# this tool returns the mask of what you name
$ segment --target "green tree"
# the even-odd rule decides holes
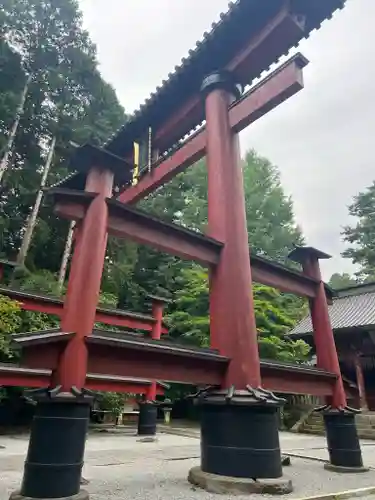
[[[356,276],[362,281],[370,281],[375,279],[375,180],[366,190],[355,196],[353,202],[349,207],[349,214],[357,219],[357,224],[345,226],[343,231],[344,241],[351,245],[342,253],[343,257],[350,258],[354,264],[358,264],[360,269]]]
[[[285,263],[287,254],[293,249],[293,244],[302,244],[303,240],[300,230],[294,220],[292,201],[284,194],[276,167],[253,151],[248,151],[243,163],[249,242],[254,252]],[[162,219],[199,231],[205,231],[207,224],[207,172],[205,162],[201,161],[185,172],[177,176],[169,183],[139,203],[139,208]],[[128,307],[144,308],[144,295],[145,291],[171,296],[179,290],[179,284],[184,269],[191,270],[191,264],[139,245],[131,282],[124,287],[120,305]],[[131,296],[131,303],[126,298]]]
[[[125,393],[120,393],[106,392],[104,393],[100,393],[97,400],[99,409],[111,412],[115,417],[119,416],[127,400],[131,396]]]
[[[357,280],[347,273],[334,273],[331,277],[328,283],[330,287],[334,289],[334,290],[338,290],[352,286],[354,286],[358,284]]]
[[[253,149],[245,154],[243,170],[249,243],[254,253],[266,256],[279,261],[285,263],[288,253],[293,249],[293,245],[303,245],[303,240],[301,229],[295,224],[292,199],[286,196],[281,184],[279,171],[269,160],[258,155]]]
[[[271,287],[255,284],[253,288],[254,298],[254,305],[258,335],[258,342],[261,357],[265,358],[299,362],[304,361],[310,350],[309,346],[303,341],[292,341],[285,335],[305,313],[305,308],[300,301],[298,309],[295,302]],[[175,337],[181,337],[190,343],[206,347],[210,346],[209,335],[209,318],[208,311],[209,305],[208,276],[207,271],[198,266],[183,270],[180,280],[181,288],[176,292],[173,310],[167,318],[170,328],[170,336]]]
[[[49,3],[42,0],[0,0],[1,30],[0,62],[2,71],[0,109],[0,146],[6,144],[7,136],[12,126],[26,78],[32,76],[13,143],[11,158],[7,163],[7,172],[0,196],[0,217],[1,251],[11,259],[17,252],[24,234],[25,224],[40,187],[47,152],[45,147],[56,139],[56,146],[47,184],[53,184],[67,174],[67,165],[71,152],[70,141],[81,143],[88,140],[101,145],[125,120],[124,110],[119,103],[113,88],[102,79],[97,67],[95,48],[82,26],[82,17],[75,0],[53,0]],[[54,215],[48,200],[43,200],[33,234],[33,240],[25,263],[32,270],[44,268],[54,272],[58,270],[68,228],[66,221],[58,220]]]
[[[8,360],[12,357],[11,340],[11,334],[12,334],[18,331],[22,323],[20,304],[4,296],[0,295],[0,360],[3,362]]]

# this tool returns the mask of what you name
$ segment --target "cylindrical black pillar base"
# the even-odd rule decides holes
[[[332,466],[357,469],[363,470],[363,464],[361,450],[355,422],[355,413],[351,411],[347,410],[342,411],[334,409],[329,409],[323,413],[324,422],[326,431],[327,441],[330,463]]]
[[[153,401],[146,401],[139,403],[138,433],[138,435],[147,436],[156,436],[157,412],[157,408]]]
[[[20,494],[23,497],[39,499],[50,499],[71,497],[79,494],[81,474],[83,463],[86,436],[89,418],[91,398],[78,397],[70,393],[61,393],[53,397],[44,396],[38,398],[35,416],[32,424],[28,452],[25,464],[24,473]]]
[[[234,391],[228,397],[228,391],[216,391],[210,392],[199,400],[201,407],[201,468],[203,472],[217,475],[248,479],[269,479],[280,478],[282,474],[281,454],[279,441],[278,424],[278,408],[284,401],[265,391],[251,389],[244,391]]]

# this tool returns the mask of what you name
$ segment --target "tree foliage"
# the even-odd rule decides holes
[[[351,245],[344,251],[342,255],[352,260],[354,264],[358,264],[360,269],[356,276],[362,281],[370,281],[375,280],[375,180],[366,190],[355,196],[353,202],[349,207],[349,214],[357,219],[357,223],[351,226],[346,226],[343,231],[344,240]]]
[[[271,287],[255,284],[253,288],[255,313],[260,354],[264,358],[300,362],[306,360],[310,349],[306,343],[300,340],[292,341],[285,335],[306,312],[306,309],[301,301],[295,300],[291,301],[290,296],[284,295]],[[199,266],[194,266],[193,268],[185,269],[180,278],[180,287],[175,294],[174,311],[166,318],[171,326],[169,334],[173,337],[182,337],[187,342],[205,347],[210,346],[209,335],[209,319],[208,315],[209,301],[208,278],[207,271]]]
[[[352,286],[354,286],[359,283],[358,282],[354,277],[347,273],[334,273],[331,277],[328,283],[330,287],[334,289],[334,290],[338,290]]]
[[[0,147],[4,146],[11,129],[21,94],[26,80],[31,76],[31,80],[7,170],[0,193],[0,216],[1,252],[9,257],[14,257],[20,246],[27,218],[30,213],[41,179],[42,169],[51,139],[56,136],[57,142],[52,168],[46,184],[50,185],[66,176],[72,141],[78,143],[89,141],[100,145],[127,119],[112,87],[101,78],[96,57],[96,50],[87,33],[82,27],[82,17],[75,0],[0,0],[1,26],[0,64],[2,72],[0,106]],[[30,270],[45,269],[55,273],[59,266],[68,228],[66,221],[58,220],[53,213],[49,201],[45,200],[41,209],[26,264]]]
[[[303,245],[303,240],[301,229],[295,224],[292,199],[286,196],[281,184],[279,171],[275,165],[265,158],[260,156],[251,149],[245,156],[243,169],[249,243],[254,253],[268,257],[285,263],[289,252],[293,249],[293,245]]]
[[[11,343],[11,335],[19,330],[22,322],[20,313],[21,311],[20,306],[17,302],[13,301],[6,297],[0,295],[0,358],[2,362],[12,356]]]

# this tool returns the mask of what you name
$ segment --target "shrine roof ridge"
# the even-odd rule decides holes
[[[104,146],[108,150],[119,154],[119,144],[124,141],[125,134],[132,136],[131,130],[140,129],[151,124],[151,118],[164,106],[166,100],[186,98],[186,88],[192,93],[197,92],[204,77],[208,74],[221,68],[241,49],[244,42],[244,32],[248,33],[247,38],[254,36],[266,25],[272,15],[280,11],[285,5],[284,0],[268,0],[266,6],[264,0],[237,0],[229,3],[227,11],[220,14],[220,20],[213,23],[209,32],[204,32],[202,40],[197,40],[194,49],[190,49],[187,57],[182,58],[180,64],[175,66],[174,71],[169,73],[167,79],[162,81],[155,91],[151,93],[121,128],[108,139]],[[305,16],[304,34],[301,39],[309,37],[312,31],[319,29],[323,21],[331,18],[334,12],[344,7],[346,0],[325,0],[319,3],[308,0],[289,0],[290,11],[297,16]],[[250,84],[288,53],[292,46],[285,50],[281,48],[280,54],[271,60],[266,59],[261,69],[245,84]],[[225,42],[225,50],[222,50],[222,42]],[[180,89],[184,89],[182,98]],[[221,49],[217,48],[220,43]]]

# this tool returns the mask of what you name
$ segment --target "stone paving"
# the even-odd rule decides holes
[[[199,463],[199,442],[197,438],[166,434],[159,434],[157,442],[150,443],[140,442],[137,437],[127,434],[103,434],[90,434],[86,447],[84,475],[90,482],[86,488],[90,492],[92,500],[156,500],[160,499],[173,500],[206,500],[222,498],[226,500],[234,497],[228,496],[217,496],[192,487],[186,480],[189,469]],[[348,475],[330,473],[324,470],[321,462],[292,457],[292,465],[285,468],[285,476],[291,478],[295,489],[287,498],[303,498],[324,493],[336,493],[344,490],[375,486],[375,470],[371,470],[367,473]],[[11,492],[19,487],[22,476],[22,469],[28,442],[27,436],[13,437],[0,437],[0,442],[5,448],[0,450],[0,500],[6,500]],[[325,458],[325,440],[321,437],[281,433],[282,448],[284,452],[305,454]],[[375,467],[375,442],[363,442],[363,449],[367,466]],[[250,497],[238,496],[239,500]]]
[[[283,452],[304,457],[308,457],[323,460],[328,460],[328,454],[326,446],[326,440],[325,436],[317,436],[309,434],[299,434],[287,432],[280,432],[280,441]],[[363,460],[366,466],[375,468],[375,440],[362,440],[361,442]],[[187,434],[191,437],[199,438],[199,429],[179,427],[178,425],[175,425],[168,431],[177,434]],[[167,427],[161,426],[160,428],[167,431]]]

